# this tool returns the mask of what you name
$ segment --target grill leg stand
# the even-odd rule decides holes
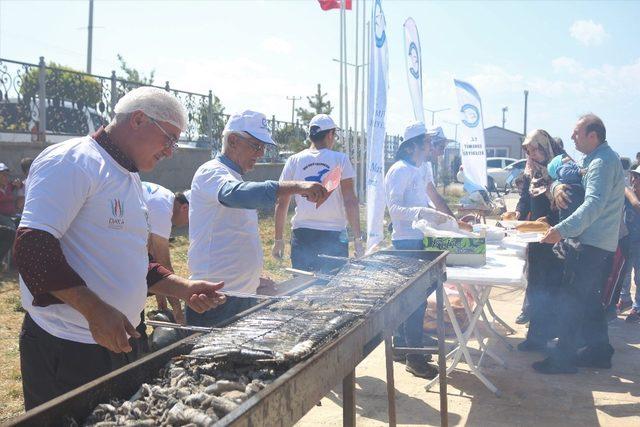
[[[394,427],[396,426],[396,414],[395,393],[395,389],[393,365],[392,342],[391,336],[387,336],[385,339],[385,356],[387,388],[388,406],[388,416],[389,426]]]
[[[356,423],[355,389],[355,369],[350,373],[344,377],[343,382],[343,427],[355,427]]]
[[[446,344],[445,339],[444,310],[443,295],[443,282],[437,283],[436,292],[437,320],[438,354],[439,383],[440,409],[441,427],[448,427],[448,411],[447,388],[447,374],[445,348]]]

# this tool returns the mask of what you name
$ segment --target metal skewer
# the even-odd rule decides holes
[[[144,322],[148,325],[155,327],[163,327],[175,329],[191,331],[196,332],[210,332],[221,329],[223,328],[205,327],[195,326],[183,325],[176,323],[160,321],[152,320],[147,320]]]

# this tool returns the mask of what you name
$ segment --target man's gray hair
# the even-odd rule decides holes
[[[222,143],[222,147],[223,151],[228,145],[228,140],[230,135],[235,134],[240,136],[244,138],[250,138],[250,136],[247,132],[241,131],[236,131],[224,130],[221,137]]]
[[[185,109],[178,99],[165,90],[147,86],[137,88],[128,92],[119,100],[114,109],[116,116],[127,115],[136,111],[141,111],[149,117],[158,121],[166,122],[180,129],[181,132],[185,130],[187,125],[187,114]]]

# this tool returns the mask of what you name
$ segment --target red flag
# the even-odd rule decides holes
[[[341,7],[341,3],[343,0],[318,0],[320,4],[321,9],[325,11],[332,9],[340,9]],[[347,10],[351,10],[352,8],[352,0],[345,0],[345,9]]]

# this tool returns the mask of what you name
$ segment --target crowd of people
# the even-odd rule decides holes
[[[156,296],[160,310],[170,310],[176,322],[199,326],[214,326],[258,304],[266,296],[278,293],[276,282],[263,275],[263,255],[257,209],[273,210],[275,221],[272,256],[281,259],[285,255],[284,228],[291,200],[295,199],[295,213],[291,221],[290,259],[294,269],[317,272],[334,270],[349,253],[349,241],[356,257],[364,255],[358,200],[354,190],[354,169],[347,155],[334,150],[340,130],[330,116],[320,113],[309,122],[309,147],[288,158],[278,181],[247,182],[242,178],[264,154],[267,145],[275,145],[264,114],[248,110],[230,116],[222,134],[222,153],[197,168],[189,190],[175,193],[155,183],[141,182],[138,171],[151,171],[162,159],[171,156],[188,121],[183,106],[164,90],[145,87],[132,90],[118,101],[112,121],[94,134],[47,147],[35,160],[24,161],[26,183],[9,181],[6,165],[1,164],[0,229],[13,227],[15,258],[25,316],[19,344],[25,406],[27,410],[122,366],[147,351],[143,312],[148,293]],[[524,351],[545,350],[548,342],[559,337],[556,352],[533,368],[544,373],[575,372],[577,366],[609,367],[613,350],[608,339],[602,288],[611,274],[615,251],[626,241],[625,259],[635,267],[640,261],[635,249],[640,233],[640,166],[633,172],[626,202],[623,172],[618,157],[607,144],[604,123],[594,115],[586,115],[579,120],[573,136],[577,149],[586,156],[580,165],[572,161],[554,139],[540,129],[527,136],[523,146],[528,156],[518,214],[519,219],[544,219],[553,226],[540,244],[531,244],[528,253],[528,311],[531,322],[527,339],[518,347]],[[432,168],[448,142],[441,128],[428,128],[420,121],[407,125],[393,165],[387,171],[384,182],[387,204],[392,224],[391,239],[395,249],[424,249],[422,233],[411,226],[414,220],[423,219],[433,225],[460,224],[434,184]],[[416,348],[434,340],[423,333],[426,302],[395,332],[394,346]],[[172,227],[177,227],[189,225],[188,279],[174,275],[168,243]],[[415,376],[431,378],[438,374],[427,355],[396,355]],[[630,291],[622,286],[612,292],[626,302]],[[16,211],[3,208],[10,192]],[[24,206],[17,231],[15,215],[23,202]]]

